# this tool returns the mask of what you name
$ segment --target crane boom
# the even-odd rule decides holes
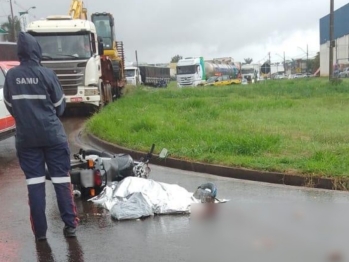
[[[71,19],[79,19],[88,20],[87,14],[87,10],[88,9],[84,8],[83,1],[79,0],[72,0],[69,11],[69,15],[73,18]]]

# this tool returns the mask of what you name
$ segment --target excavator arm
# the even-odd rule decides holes
[[[87,10],[88,9],[84,8],[83,1],[79,0],[72,0],[69,11],[69,15],[73,18],[71,19],[77,19],[88,20],[87,14]]]

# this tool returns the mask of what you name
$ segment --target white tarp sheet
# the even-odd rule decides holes
[[[154,181],[154,180],[135,177],[127,177],[119,183],[108,186],[97,196],[88,200],[98,204],[100,204],[111,212],[112,217],[119,220],[128,219],[136,219],[157,214],[190,213],[190,208],[192,204],[201,203],[201,201],[193,197],[193,193],[188,192],[186,189],[174,184],[168,184]],[[219,202],[224,202],[228,200],[223,200]]]

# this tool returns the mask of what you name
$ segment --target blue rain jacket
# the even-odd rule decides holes
[[[59,118],[63,113],[66,105],[64,94],[61,86],[56,75],[52,70],[41,65],[42,52],[40,46],[34,37],[27,33],[21,32],[19,35],[17,45],[20,65],[9,70],[6,75],[3,91],[5,104],[8,110],[15,119],[16,123],[16,147],[36,147],[51,146],[66,142],[67,138],[64,128]]]

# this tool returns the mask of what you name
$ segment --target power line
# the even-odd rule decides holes
[[[10,0],[11,15],[12,21],[12,28],[13,32],[12,30],[14,36],[13,37],[12,41],[16,41],[15,27],[14,18],[13,11],[12,0]]]
[[[14,4],[21,8],[21,9],[25,11],[29,9],[30,8],[26,8],[20,5],[20,3],[19,5],[17,1],[14,1]],[[31,13],[26,13],[33,18],[35,18],[36,20],[36,16],[34,15],[29,14]]]
[[[266,55],[261,59],[256,62],[259,63],[263,61],[264,62],[268,56],[268,54]]]
[[[24,10],[27,8],[22,7],[24,6],[19,5],[17,1],[14,1],[14,5],[15,3],[16,5]]]

